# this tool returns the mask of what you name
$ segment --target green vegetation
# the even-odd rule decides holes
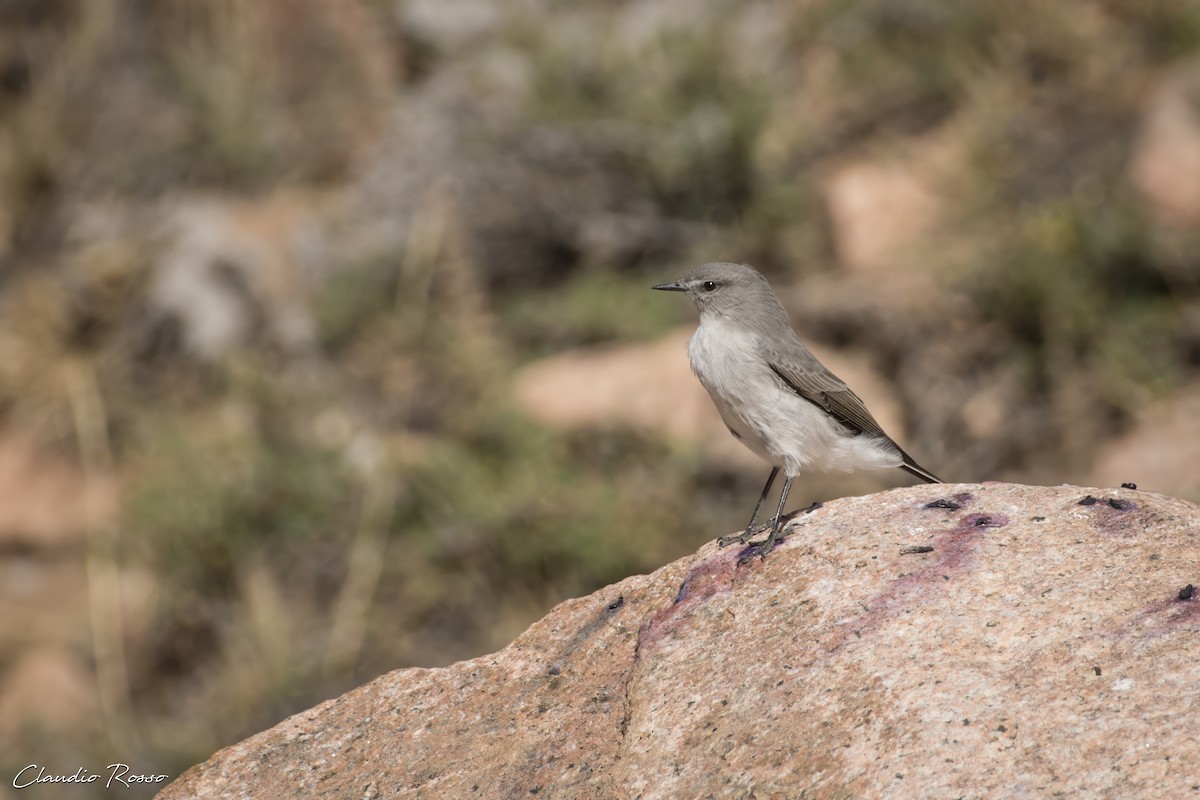
[[[501,318],[519,353],[526,357],[536,357],[560,350],[564,347],[610,342],[647,340],[668,330],[683,321],[687,308],[664,309],[660,298],[649,292],[646,273],[623,274],[597,269],[584,269],[568,277],[555,293],[555,302],[548,305],[541,293],[514,293],[505,299],[505,305],[501,310]]]
[[[739,215],[753,203],[756,182],[752,155],[766,116],[766,76],[737,70],[724,31],[735,17],[732,10],[695,26],[673,28],[640,42],[626,41],[613,30],[598,38],[599,47],[581,47],[574,37],[560,40],[551,28],[539,27],[524,42],[534,54],[535,90],[531,122],[545,121],[573,128],[583,141],[603,141],[610,168],[643,183],[657,206],[673,217],[726,221]]]
[[[980,275],[971,286],[984,319],[1004,325],[1012,333],[1017,357],[1039,365],[1038,383],[1051,392],[1062,366],[1093,376],[1104,402],[1130,412],[1177,385],[1185,363],[1178,334],[1179,301],[1161,264],[1154,261],[1152,246],[1141,218],[1121,200],[1106,204],[1084,204],[1068,199],[1059,207],[1047,202],[1023,216],[1019,230],[995,256],[995,268]]]

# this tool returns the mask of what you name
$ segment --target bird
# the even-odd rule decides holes
[[[699,310],[699,325],[686,347],[692,370],[710,396],[731,435],[773,467],[744,533],[719,538],[719,547],[745,543],[769,528],[769,536],[748,546],[739,558],[741,564],[757,556],[764,559],[783,538],[785,504],[794,480],[805,471],[850,471],[898,467],[931,484],[943,481],[914,460],[882,428],[850,387],[820,362],[797,336],[785,310],[763,275],[746,264],[715,262],[698,266],[677,281],[656,285],[651,289],[685,293]],[[760,530],[755,526],[775,479],[782,469],[785,480],[774,519]]]

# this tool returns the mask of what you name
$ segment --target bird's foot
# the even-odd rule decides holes
[[[737,562],[739,566],[757,557],[764,560],[767,554],[771,553],[786,536],[782,530],[784,526],[780,526],[772,531],[769,536],[758,542],[751,544],[739,553]]]
[[[717,541],[719,548],[724,548],[733,544],[744,544],[755,536],[773,529],[776,523],[772,522],[764,525],[748,527],[746,531],[740,534],[724,536],[720,537]]]
[[[740,553],[738,559],[738,565],[746,563],[756,557],[765,560],[766,555],[772,552],[788,535],[785,530],[793,518],[800,514],[808,514],[822,507],[822,503],[814,502],[810,506],[785,516],[774,525],[761,527],[754,533],[761,533],[769,527],[772,531],[767,538],[752,544]],[[744,543],[751,538],[752,534],[748,531],[738,536],[721,537],[729,543],[736,542],[740,544]]]

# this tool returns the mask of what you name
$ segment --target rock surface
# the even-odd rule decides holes
[[[501,652],[442,668],[398,670],[216,754],[163,790],[161,798],[314,797],[508,798],[809,797],[1194,796],[1200,783],[1200,756],[1193,725],[1200,708],[1200,596],[1185,589],[1200,584],[1200,509],[1180,500],[1133,490],[986,484],[921,486],[835,501],[794,519],[792,536],[769,558],[737,566],[738,551],[707,544],[694,555],[560,605]]]

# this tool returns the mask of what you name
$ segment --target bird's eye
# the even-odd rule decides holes
[[[702,288],[707,292],[711,292],[715,290],[717,286],[715,282],[710,280],[703,283]]]

